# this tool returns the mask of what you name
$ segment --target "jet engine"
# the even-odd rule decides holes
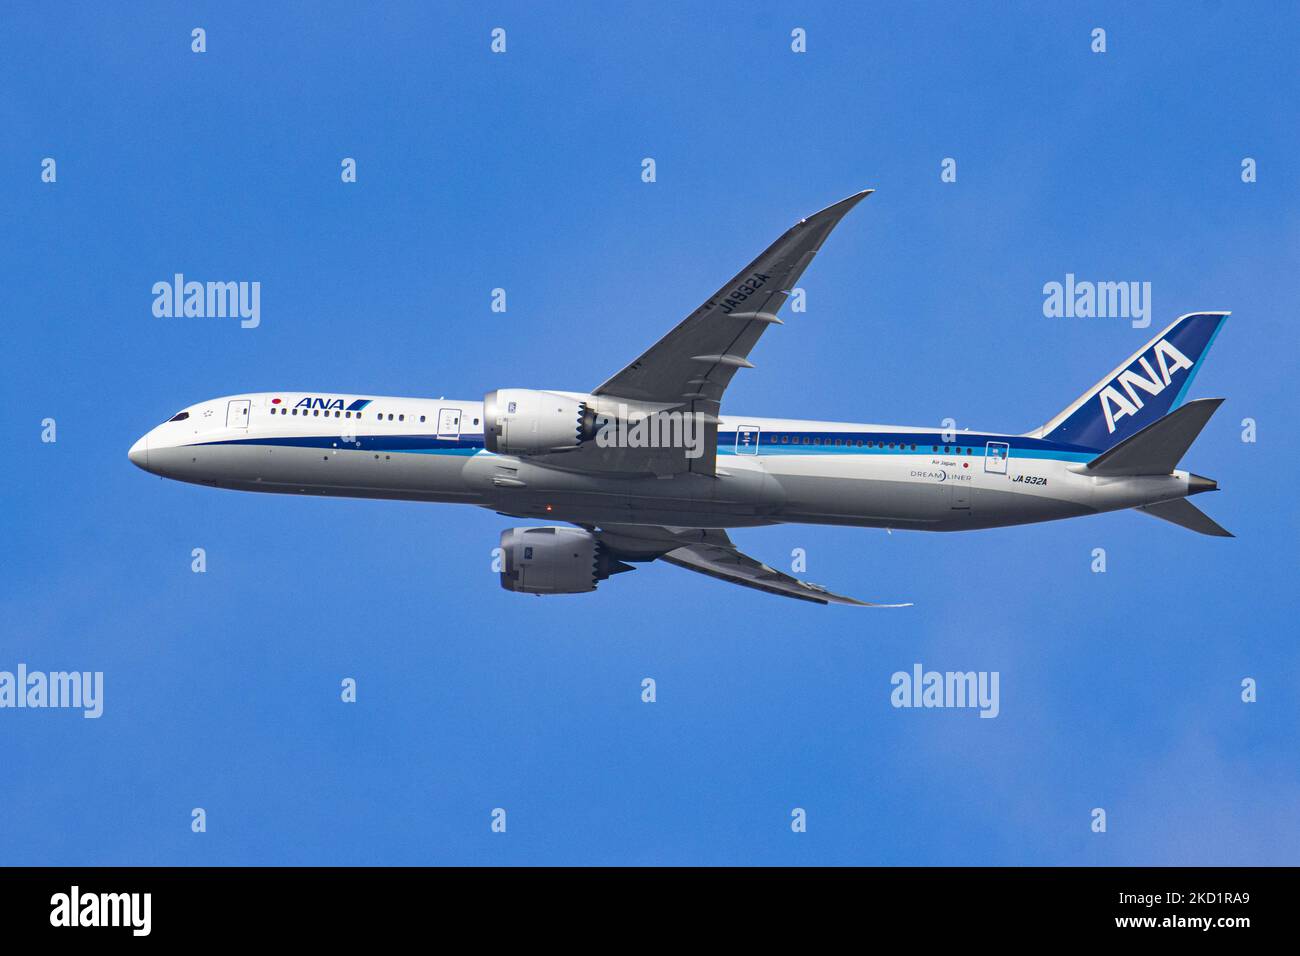
[[[500,577],[502,587],[511,591],[536,594],[570,594],[594,591],[598,582],[618,573],[633,570],[631,566],[613,558],[590,532],[577,528],[557,527],[509,528],[500,535],[500,546],[504,562]]]
[[[569,451],[594,438],[598,427],[596,410],[585,401],[552,392],[524,389],[497,389],[484,397],[484,439],[487,450],[497,454],[524,456]]]

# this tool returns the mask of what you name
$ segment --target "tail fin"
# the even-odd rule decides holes
[[[1168,475],[1177,467],[1178,463],[1224,399],[1201,399],[1193,401],[1147,426],[1099,455],[1086,466],[1087,473],[1102,476]]]
[[[1179,406],[1203,360],[1229,312],[1202,312],[1181,316],[1051,420],[1028,435],[1053,441],[1106,450],[1133,436]]]

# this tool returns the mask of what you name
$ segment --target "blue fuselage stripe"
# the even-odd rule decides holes
[[[359,435],[349,441],[338,435],[320,436],[287,436],[234,439],[198,443],[205,445],[268,445],[282,447],[325,448],[343,448],[382,451],[471,454],[483,448],[482,436],[463,435],[457,438],[439,438],[435,435]]]
[[[806,455],[958,455],[984,456],[987,443],[1008,446],[1010,457],[1078,462],[1090,461],[1099,453],[1095,449],[1020,436],[962,434],[962,444],[936,442],[934,433],[862,432],[843,432],[776,430],[760,433],[757,446],[737,446],[737,432],[719,432],[717,454],[801,456]],[[256,445],[434,454],[471,455],[485,449],[482,435],[462,435],[457,438],[440,438],[436,435],[408,434],[404,435],[359,435],[349,442],[336,435],[314,436],[269,436],[198,443],[208,445]]]

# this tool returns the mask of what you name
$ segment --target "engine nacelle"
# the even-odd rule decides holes
[[[562,527],[509,528],[501,534],[500,542],[504,563],[500,576],[501,587],[511,591],[536,594],[570,594],[594,591],[598,582],[632,567],[611,557],[592,534],[582,529]]]
[[[517,456],[524,456],[569,451],[594,438],[597,430],[596,412],[586,402],[553,392],[524,389],[497,389],[484,397],[484,439],[487,450],[494,453]]]

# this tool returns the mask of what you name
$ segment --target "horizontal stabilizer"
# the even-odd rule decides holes
[[[1087,465],[1087,473],[1102,476],[1135,476],[1168,475],[1176,468],[1182,457],[1202,430],[1224,399],[1201,399],[1190,402],[1144,428],[1100,455]]]
[[[1181,498],[1140,507],[1139,510],[1202,534],[1221,537],[1235,537],[1224,528],[1186,499]]]

